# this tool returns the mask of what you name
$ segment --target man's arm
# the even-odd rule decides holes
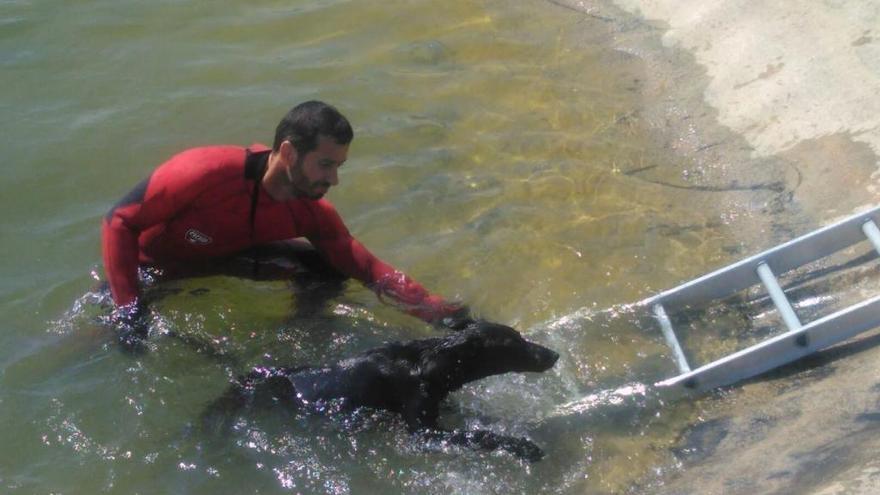
[[[102,249],[104,266],[114,302],[120,307],[136,303],[139,294],[137,270],[139,254],[138,238],[143,226],[139,221],[150,179],[148,178],[139,184],[108,212],[102,223]]]
[[[141,232],[153,226],[168,221],[185,208],[201,193],[212,186],[217,179],[204,176],[208,168],[199,164],[213,165],[230,157],[230,153],[218,147],[190,149],[176,155],[157,168],[150,177],[139,184],[117,203],[104,218],[102,229],[102,243],[104,267],[114,301],[120,307],[136,304],[139,295],[138,278],[139,250],[138,239]]]
[[[331,262],[349,275],[362,281],[384,302],[389,298],[406,312],[427,322],[434,323],[459,312],[463,309],[461,305],[448,302],[439,295],[432,294],[416,281],[373,255],[355,238],[349,236],[332,243],[332,248],[326,251],[320,246],[321,251],[326,253]]]
[[[356,239],[351,235],[336,211],[329,202],[319,201],[316,209],[320,212],[317,224],[320,225],[320,232],[314,235],[308,235],[309,240],[327,258],[328,262],[345,274],[361,281],[374,291],[381,300],[388,296],[408,313],[431,323],[441,323],[443,319],[461,315],[467,311],[461,304],[448,302],[438,295],[430,294],[422,285],[372,254]]]

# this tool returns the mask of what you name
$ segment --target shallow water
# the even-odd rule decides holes
[[[6,159],[0,192],[3,211],[0,304],[5,323],[0,336],[0,487],[11,493],[535,493],[596,493],[635,490],[651,484],[676,465],[668,449],[696,412],[688,403],[665,404],[645,385],[673,371],[659,337],[623,306],[721,263],[725,224],[714,221],[712,198],[639,179],[639,169],[678,178],[683,172],[638,118],[641,63],[602,44],[601,22],[545,2],[462,1],[316,2],[113,2],[90,0],[60,6],[21,1],[0,2],[1,140]],[[547,460],[528,467],[511,458],[415,445],[395,418],[365,412],[355,419],[243,415],[230,435],[213,436],[199,426],[203,407],[223,392],[229,378],[255,364],[325,362],[389,340],[425,337],[434,330],[384,305],[355,282],[313,314],[301,315],[305,289],[279,282],[210,277],[161,284],[164,294],[152,307],[152,351],[139,357],[121,353],[98,318],[106,312],[103,295],[90,292],[100,274],[99,223],[105,210],[163,159],[183,147],[202,144],[268,142],[277,120],[293,103],[315,98],[332,102],[351,118],[357,134],[339,186],[329,194],[352,230],[372,251],[438,292],[466,302],[480,315],[511,324],[563,355],[552,373],[491,378],[457,393],[444,412],[445,423],[527,436],[545,448]],[[167,329],[205,343],[197,347],[159,335]]]

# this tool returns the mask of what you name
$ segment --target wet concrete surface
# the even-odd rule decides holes
[[[652,0],[582,1],[553,1],[607,28],[609,40],[622,54],[643,60],[646,75],[638,83],[645,102],[637,117],[656,129],[658,144],[680,156],[686,173],[671,178],[666,171],[647,168],[630,171],[634,176],[670,187],[706,191],[720,221],[736,234],[729,244],[731,261],[760,251],[879,203],[878,166],[880,135],[880,6],[872,2],[711,2]],[[749,381],[696,398],[702,411],[699,420],[683,431],[673,453],[681,466],[649,492],[667,494],[867,494],[880,492],[880,464],[873,455],[880,443],[880,337],[875,331]],[[843,255],[860,261],[824,271],[809,284],[834,295],[804,311],[819,315],[880,293],[880,267],[871,252],[851,251]]]

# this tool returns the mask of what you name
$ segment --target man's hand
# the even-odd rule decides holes
[[[456,310],[436,321],[436,324],[441,327],[456,331],[462,330],[471,324],[475,323],[476,321],[470,314],[470,309],[466,306],[459,306]]]
[[[409,310],[408,313],[418,317],[438,327],[459,331],[475,321],[470,315],[470,311],[467,306],[457,302],[450,302],[437,295],[429,295],[423,299],[417,307]]]
[[[148,335],[148,323],[145,317],[146,310],[137,299],[133,302],[123,306],[117,306],[112,312],[110,316],[110,323],[117,332],[119,341],[124,350],[132,352],[140,352],[144,350],[144,342]]]

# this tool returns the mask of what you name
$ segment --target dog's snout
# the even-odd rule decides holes
[[[558,353],[548,348],[536,344],[534,353],[536,362],[542,371],[552,368],[560,357]]]
[[[549,367],[552,367],[557,361],[559,357],[558,353],[550,349],[545,348],[546,354],[546,358],[549,363]]]

